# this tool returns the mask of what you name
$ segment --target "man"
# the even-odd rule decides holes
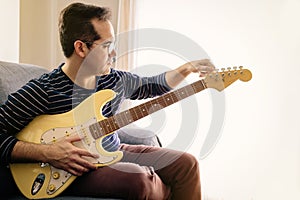
[[[14,135],[22,129],[35,117],[42,114],[57,114],[69,111],[94,92],[104,89],[113,89],[117,94],[116,98],[104,106],[102,112],[104,116],[108,117],[116,113],[120,104],[123,99],[142,99],[162,95],[178,85],[186,76],[193,72],[199,73],[203,76],[215,69],[209,60],[200,60],[187,63],[174,70],[152,77],[142,77],[126,72],[111,69],[116,54],[113,47],[114,39],[114,31],[110,21],[110,12],[105,8],[78,3],[74,3],[65,8],[61,13],[59,21],[59,29],[61,45],[66,59],[65,63],[49,73],[29,82],[19,90],[8,97],[8,101],[0,107],[0,153],[2,166],[15,162],[42,162],[67,171],[79,177],[63,192],[67,194],[86,196],[113,197],[119,197],[127,199],[174,199],[178,200],[187,199],[196,200],[201,199],[199,169],[197,160],[191,155],[183,152],[155,147],[135,145],[120,144],[117,132],[105,138],[102,144],[107,151],[113,151],[120,150],[125,154],[121,161],[110,166],[98,168],[84,157],[98,158],[98,156],[84,149],[78,148],[72,144],[82,139],[78,136],[72,136],[52,144],[36,144],[17,140]],[[4,196],[6,191],[0,189]],[[12,180],[8,173],[8,179]],[[10,190],[17,190],[15,187]]]

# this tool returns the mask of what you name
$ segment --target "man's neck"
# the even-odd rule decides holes
[[[62,70],[73,82],[74,83],[81,87],[88,89],[94,89],[96,84],[96,76],[85,73],[84,72],[81,67],[82,67],[82,61],[78,60],[67,59],[65,64],[62,66]]]

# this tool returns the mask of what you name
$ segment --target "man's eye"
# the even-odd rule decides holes
[[[109,44],[103,44],[103,47],[108,48],[110,47],[111,43],[107,43]]]

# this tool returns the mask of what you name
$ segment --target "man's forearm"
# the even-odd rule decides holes
[[[192,72],[190,68],[191,67],[187,65],[183,65],[173,70],[166,72],[166,81],[168,85],[172,88],[174,88],[179,84]]]
[[[46,162],[45,150],[46,152],[47,150],[47,145],[31,143],[20,141],[18,141],[15,145],[12,152],[11,157],[11,161],[14,162]]]

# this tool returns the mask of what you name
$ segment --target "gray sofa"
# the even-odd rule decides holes
[[[9,94],[15,91],[23,85],[28,81],[33,78],[39,77],[41,74],[49,72],[49,71],[45,69],[38,66],[27,64],[20,64],[0,61],[0,104],[3,104],[6,100]],[[146,131],[136,128],[128,128],[120,130],[120,139],[122,143],[135,144],[142,144],[156,146],[162,146],[157,136],[150,131]],[[103,199],[104,200],[110,200],[107,198],[99,198],[85,197],[63,196],[59,196],[53,199],[58,200],[67,200],[65,199],[74,200],[83,200],[81,199],[91,200],[95,199],[99,200]],[[14,195],[5,199],[12,199],[16,200],[27,199],[19,194]]]

